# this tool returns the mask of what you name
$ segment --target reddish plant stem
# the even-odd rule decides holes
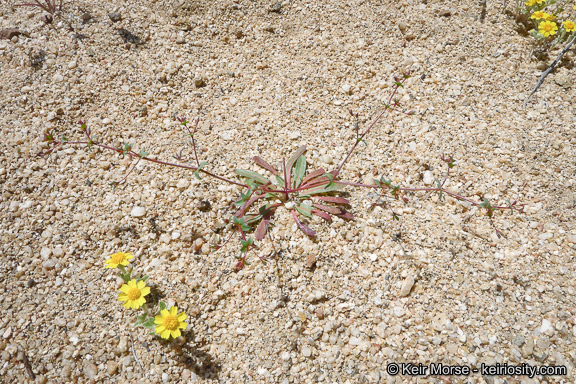
[[[442,192],[458,200],[465,201],[477,206],[480,206],[481,203],[475,201],[444,189],[442,189]],[[437,192],[441,190],[440,188],[397,188],[401,191],[416,192]],[[375,185],[371,185],[360,183],[356,183],[340,181],[338,183],[346,185],[361,187],[372,188],[382,188],[381,186]],[[499,209],[506,210],[504,209],[513,210],[518,210],[508,206],[494,206],[493,209]]]
[[[197,153],[197,152],[194,135],[190,130],[187,124],[183,124],[187,130],[192,140],[193,148],[198,168],[200,165],[199,159]],[[194,133],[196,133],[199,122],[199,117],[197,117],[196,120],[194,129]]]
[[[376,118],[370,125],[360,136],[356,138],[355,142],[352,147],[348,152],[346,156],[336,171],[334,178],[336,178],[343,167],[356,148],[362,140],[371,130],[384,114],[391,108],[390,104],[398,89],[401,85],[396,84],[393,91],[388,100],[388,102],[385,108]],[[404,79],[401,83],[403,83]]]
[[[133,151],[128,151],[126,153],[140,158],[147,161],[153,162],[159,164],[182,168],[201,172],[207,175],[228,183],[236,185],[245,188],[249,188],[249,186],[245,184],[234,181],[199,168],[194,166],[175,163],[158,160],[145,157]],[[96,143],[91,143],[90,145],[114,151],[122,154],[123,152],[121,149],[115,148],[107,145]],[[75,142],[65,142],[65,144],[76,144],[87,145],[90,143],[87,141],[77,141]],[[51,153],[56,148],[54,147],[42,155],[46,155]],[[64,143],[54,141],[54,145],[57,146]]]

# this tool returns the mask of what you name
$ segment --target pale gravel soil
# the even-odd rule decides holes
[[[16,27],[29,32],[16,41],[0,40],[1,219],[0,309],[0,377],[5,383],[30,382],[19,351],[25,351],[38,382],[300,382],[355,383],[446,382],[497,383],[574,382],[576,358],[576,256],[575,197],[576,92],[570,63],[552,73],[524,110],[522,103],[540,75],[530,39],[517,34],[513,21],[489,1],[486,23],[480,23],[478,2],[284,2],[281,13],[268,12],[273,3],[200,1],[115,3],[84,1],[68,7],[62,25],[42,26],[36,11],[0,4],[0,28]],[[116,145],[129,141],[160,159],[170,160],[176,152],[192,153],[174,115],[200,116],[199,155],[213,171],[234,179],[234,168],[258,169],[250,160],[255,154],[277,164],[304,143],[312,167],[335,168],[354,137],[348,108],[360,113],[363,124],[369,123],[390,92],[394,74],[410,67],[414,74],[399,95],[406,108],[418,111],[414,116],[391,114],[370,136],[342,173],[343,180],[364,181],[383,175],[404,186],[419,185],[446,172],[439,155],[452,154],[458,161],[447,188],[477,199],[487,197],[503,205],[506,198],[526,203],[526,215],[497,214],[494,224],[508,236],[499,239],[482,211],[452,200],[438,201],[437,196],[411,196],[409,205],[394,204],[402,219],[394,222],[388,209],[367,210],[377,198],[373,190],[346,189],[356,220],[309,223],[319,233],[314,241],[299,232],[286,211],[278,211],[272,235],[280,258],[264,263],[255,260],[240,273],[233,273],[239,243],[236,239],[214,254],[208,246],[228,236],[219,211],[237,198],[239,190],[206,177],[199,181],[189,172],[141,163],[125,185],[113,190],[108,183],[121,179],[130,163],[112,153],[69,146],[43,159],[38,157],[43,130],[54,129],[59,137],[80,138],[77,120],[84,119],[101,141]],[[158,295],[187,312],[190,327],[183,342],[165,343],[130,325],[135,316],[116,301],[119,280],[103,265],[108,255],[119,250],[135,253],[135,267],[149,274]],[[388,376],[385,369],[390,362],[465,364],[474,367],[484,363],[567,365],[567,377],[431,377]],[[44,49],[46,59],[36,68],[30,67],[30,57]],[[116,30],[122,28],[141,38],[126,43]],[[416,282],[407,297],[400,297],[401,287],[413,278]],[[263,240],[259,253],[266,257],[273,252],[272,243]],[[143,218],[130,216],[135,206],[146,208]],[[123,20],[113,23],[107,14],[117,10]],[[314,270],[307,267],[306,256],[318,259]],[[129,330],[140,365],[133,359]],[[203,78],[206,86],[197,88],[194,79]]]

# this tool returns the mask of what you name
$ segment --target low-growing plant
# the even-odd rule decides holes
[[[125,283],[121,286],[118,301],[124,302],[123,306],[128,309],[142,309],[143,313],[138,316],[134,325],[143,327],[151,330],[150,334],[158,334],[162,339],[176,338],[181,336],[181,329],[186,329],[188,325],[184,322],[187,317],[185,313],[178,314],[178,310],[177,306],[168,307],[164,302],[159,301],[157,311],[151,311],[148,306],[145,297],[151,293],[151,289],[145,284],[148,278],[147,274],[141,277],[137,275],[132,275],[134,270],[133,265],[127,272],[126,268],[133,257],[131,253],[119,252],[112,255],[105,263],[106,268],[117,268],[121,271],[117,275],[122,278]]]
[[[48,24],[52,22],[54,17],[62,13],[63,7],[66,3],[62,0],[34,0],[30,3],[17,4],[16,6],[26,6],[30,7],[39,8],[46,12],[48,14],[44,16],[44,21]]]
[[[525,2],[517,2],[516,16],[517,20],[535,40],[538,49],[548,51],[556,45],[565,41],[576,35],[576,19],[573,10],[576,10],[576,5],[570,4],[573,1],[541,0],[529,0]]]
[[[177,118],[186,131],[193,149],[193,162],[188,162],[181,152],[173,157],[180,163],[164,161],[149,157],[146,149],[142,149],[139,153],[133,150],[135,144],[126,144],[119,148],[104,144],[97,140],[85,123],[81,122],[81,130],[87,140],[70,141],[65,137],[57,139],[52,131],[45,133],[44,140],[49,148],[42,156],[50,153],[64,144],[86,145],[90,151],[93,146],[109,150],[136,160],[132,166],[121,180],[111,183],[115,187],[122,185],[141,160],[191,170],[198,179],[205,175],[242,188],[239,198],[224,212],[233,211],[226,219],[233,229],[232,233],[223,243],[212,247],[216,250],[229,242],[235,232],[239,234],[241,247],[237,260],[236,269],[242,269],[247,263],[247,256],[251,251],[261,260],[266,260],[255,252],[257,245],[255,241],[263,240],[273,222],[273,218],[278,209],[284,208],[288,210],[297,226],[307,236],[313,237],[317,234],[306,222],[315,216],[327,221],[337,217],[350,221],[355,217],[347,210],[350,203],[348,199],[338,195],[338,191],[346,187],[367,188],[378,189],[380,198],[372,205],[388,207],[391,211],[393,219],[399,220],[399,214],[393,210],[388,198],[408,203],[407,195],[418,192],[437,193],[441,201],[446,196],[478,206],[485,211],[498,236],[504,235],[494,226],[493,217],[496,211],[503,210],[522,212],[524,205],[507,201],[506,205],[494,205],[486,198],[482,201],[476,201],[444,188],[451,171],[456,163],[452,157],[444,156],[440,157],[447,164],[447,171],[443,180],[437,179],[435,187],[402,187],[383,177],[371,184],[348,182],[340,179],[340,173],[358,147],[385,114],[392,111],[413,115],[414,111],[405,112],[400,110],[401,104],[395,97],[399,88],[403,87],[411,73],[407,72],[400,77],[395,77],[395,82],[390,95],[383,109],[365,130],[360,131],[358,114],[349,111],[354,121],[354,141],[336,169],[330,171],[320,168],[309,172],[305,155],[306,146],[302,146],[287,160],[283,158],[278,167],[257,156],[253,158],[254,163],[270,173],[270,178],[253,171],[242,169],[234,170],[241,182],[228,179],[205,169],[209,162],[199,160],[195,135],[198,130],[199,118],[196,118],[192,128],[186,118]]]

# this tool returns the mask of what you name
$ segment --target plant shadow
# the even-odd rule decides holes
[[[219,374],[222,369],[221,363],[210,354],[197,348],[187,341],[182,345],[172,345],[172,349],[179,354],[179,362],[197,376],[203,379],[218,379]],[[193,340],[193,331],[189,330],[182,333],[186,340]]]

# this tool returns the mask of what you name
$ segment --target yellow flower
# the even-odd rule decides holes
[[[184,313],[177,314],[178,307],[172,306],[169,311],[166,309],[162,310],[160,315],[155,317],[155,324],[157,324],[155,331],[158,335],[159,334],[162,338],[167,339],[171,336],[174,338],[181,336],[180,328],[186,330],[187,325],[184,321],[188,316]]]
[[[537,11],[533,13],[530,18],[533,19],[537,19],[535,20],[542,19],[546,19],[551,16],[547,13],[542,11]]]
[[[128,308],[137,309],[145,303],[146,301],[144,297],[150,293],[150,288],[146,286],[145,281],[137,281],[133,279],[127,283],[129,284],[123,284],[120,289],[121,293],[118,297],[118,301],[124,301],[123,307]]]
[[[576,32],[576,24],[573,22],[569,20],[567,20],[563,22],[563,25],[566,31],[569,32]]]
[[[539,24],[539,32],[545,37],[547,37],[556,34],[557,29],[558,31],[558,25],[554,22],[548,21],[544,21]]]
[[[537,2],[537,0],[528,0],[525,4],[528,6],[532,6],[536,4]]]
[[[129,262],[127,261],[133,258],[133,255],[130,253],[119,252],[110,256],[110,258],[105,262],[106,266],[106,268],[116,268],[119,266],[117,265],[127,266]]]
[[[546,15],[545,20],[550,21],[554,20],[557,17],[554,15],[548,15],[547,13],[547,17]]]

